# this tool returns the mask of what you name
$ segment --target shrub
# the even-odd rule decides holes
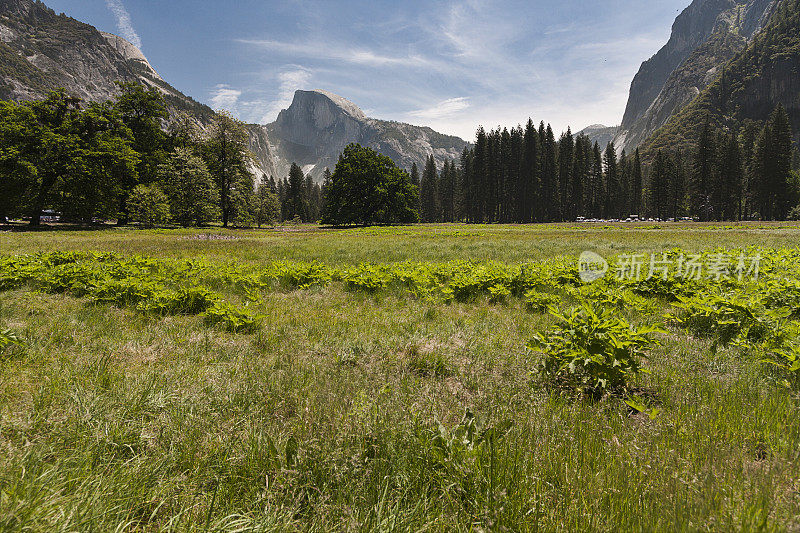
[[[720,296],[704,295],[693,299],[682,298],[675,306],[678,311],[667,316],[673,324],[686,328],[697,337],[715,339],[715,343],[727,346],[737,339],[753,342],[763,341],[772,333],[778,320],[785,317],[789,312],[763,310],[751,301]]]
[[[663,331],[658,327],[633,328],[625,319],[613,315],[611,311],[604,309],[596,309],[586,304],[567,315],[551,312],[559,321],[559,325],[553,330],[545,334],[537,334],[527,347],[533,350],[542,352],[545,356],[539,371],[554,385],[598,397],[608,393],[620,393],[629,387],[631,380],[642,370],[641,362],[646,356],[645,350],[656,343],[651,334]]]
[[[251,314],[248,311],[239,309],[229,304],[222,302],[218,302],[214,306],[209,308],[205,313],[205,319],[207,324],[212,325],[219,325],[224,329],[232,333],[253,333],[260,327],[263,317]]]
[[[552,307],[558,304],[558,298],[549,294],[540,293],[534,290],[532,290],[525,293],[524,300],[525,298],[525,306],[528,311],[536,313],[545,313]]]

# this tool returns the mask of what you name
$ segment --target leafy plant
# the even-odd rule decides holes
[[[550,308],[555,306],[559,302],[558,298],[552,295],[538,292],[539,291],[531,290],[526,292],[524,297],[526,309],[531,312],[538,313],[546,313]]]
[[[11,346],[22,346],[22,342],[19,338],[12,330],[8,329],[0,330],[0,351],[1,351]]]
[[[488,290],[490,295],[490,301],[493,303],[504,303],[512,296],[512,292],[505,286],[501,284],[491,286]]]
[[[735,297],[713,296],[707,294],[696,298],[681,298],[679,303],[675,304],[676,311],[666,317],[674,324],[685,328],[698,337],[713,338],[717,344],[727,346],[737,339],[749,342],[757,342],[767,339],[774,330],[776,322],[788,316],[787,312],[764,310],[750,300]]]
[[[229,332],[236,333],[254,333],[260,326],[264,317],[259,315],[254,315],[245,310],[239,309],[227,303],[221,302],[217,302],[214,306],[209,308],[204,314],[206,323],[210,325],[218,325]]]
[[[647,357],[646,350],[657,343],[651,336],[663,329],[651,326],[635,328],[609,310],[585,304],[566,315],[550,311],[559,321],[559,326],[546,334],[537,334],[527,347],[533,350],[542,352],[545,356],[539,370],[551,384],[597,397],[607,393],[618,394],[628,388],[632,379],[642,370],[642,359]]]

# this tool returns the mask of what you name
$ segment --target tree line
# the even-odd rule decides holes
[[[45,210],[54,210],[66,221],[88,223],[115,219],[121,224],[136,222],[149,226],[173,223],[185,226],[199,226],[220,221],[223,226],[251,226],[299,217],[304,221],[318,220],[321,210],[321,189],[294,164],[287,179],[278,182],[263,175],[256,187],[253,156],[248,149],[248,134],[244,124],[225,113],[218,113],[211,124],[202,128],[187,117],[169,117],[163,93],[136,83],[119,84],[120,95],[109,102],[85,104],[62,90],[52,91],[45,100],[19,103],[0,101],[0,219],[21,217],[28,218],[33,226],[40,225]]]
[[[431,155],[420,176],[416,165],[411,170],[412,179],[420,186],[419,211],[423,222],[519,223],[573,221],[579,217],[599,219],[623,219],[632,215],[664,219],[690,217],[700,220],[735,220],[752,219],[777,220],[800,216],[799,156],[793,145],[789,118],[783,107],[779,105],[764,124],[749,120],[739,131],[716,131],[707,123],[697,147],[691,152],[663,151],[652,154],[618,152],[612,142],[603,149],[583,134],[574,136],[569,129],[556,139],[551,126],[541,123],[537,128],[531,119],[524,127],[477,131],[475,146],[464,150],[459,162],[447,161],[439,171]]]
[[[584,135],[573,136],[569,129],[556,139],[551,126],[529,120],[525,126],[477,131],[475,145],[464,150],[459,161],[447,160],[440,170],[431,154],[421,172],[416,163],[408,174],[388,158],[358,144],[347,147],[333,172],[327,169],[321,186],[294,163],[285,179],[262,175],[256,185],[246,126],[225,113],[218,114],[210,125],[201,129],[187,117],[169,118],[162,93],[130,82],[120,85],[120,96],[108,102],[83,104],[63,91],[52,92],[46,100],[22,103],[0,102],[0,217],[29,217],[32,225],[39,225],[44,209],[53,209],[70,221],[117,220],[122,224],[132,221],[151,226],[172,223],[193,227],[219,221],[224,226],[252,226],[284,220],[338,224],[402,223],[413,222],[521,223],[573,221],[578,218],[621,219],[634,215],[662,219],[690,217],[702,220],[783,219],[800,218],[798,160],[787,113],[780,105],[764,123],[747,122],[737,131],[716,131],[707,120],[695,149],[689,152],[659,150],[654,154],[618,152],[612,142],[603,149]]]

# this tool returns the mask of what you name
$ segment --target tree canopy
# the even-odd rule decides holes
[[[351,143],[344,151],[332,175],[330,184],[326,192],[327,199],[322,218],[323,223],[337,225],[359,224],[363,225],[380,224],[413,223],[419,221],[419,215],[415,208],[419,192],[407,172],[398,168],[391,159],[361,145]]]

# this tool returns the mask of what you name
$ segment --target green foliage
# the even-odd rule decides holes
[[[341,225],[360,224],[365,225],[407,223],[415,222],[420,218],[416,210],[418,192],[405,171],[399,169],[390,158],[379,154],[373,150],[353,143],[346,148],[332,176],[330,184],[326,191],[326,202],[321,221],[326,224]]]
[[[262,181],[257,187],[255,199],[255,220],[259,228],[264,224],[274,225],[281,218],[281,208],[280,199],[272,189],[270,184]]]
[[[713,338],[715,342],[725,346],[738,339],[748,342],[764,341],[773,330],[776,321],[787,316],[786,312],[765,310],[749,299],[717,295],[703,294],[693,298],[682,298],[674,306],[677,310],[667,317],[673,324],[686,328],[698,337]]]
[[[129,197],[127,205],[131,220],[139,223],[148,228],[152,228],[167,223],[170,219],[170,207],[167,196],[157,185],[139,185],[134,188]]]
[[[243,122],[235,119],[228,113],[222,111],[216,115],[213,123],[202,145],[203,158],[219,192],[220,209],[222,216],[223,226],[227,227],[232,223],[242,226],[248,226],[254,221],[253,212],[254,178],[248,168],[253,156],[248,149],[248,135]]]
[[[536,313],[546,313],[550,309],[554,307],[559,303],[559,299],[553,295],[541,293],[535,290],[527,291],[524,296],[525,306],[528,311]]]
[[[219,214],[219,194],[203,160],[192,153],[191,149],[178,147],[171,155],[168,161],[159,167],[160,184],[167,196],[171,212],[171,219],[184,227],[195,226],[201,226],[216,219]]]
[[[0,355],[8,348],[14,346],[22,346],[23,344],[22,340],[10,329],[0,329]]]
[[[559,327],[545,334],[537,334],[529,345],[529,349],[542,352],[545,356],[541,366],[541,374],[553,385],[597,397],[608,393],[617,394],[622,393],[631,386],[631,382],[642,369],[641,362],[647,356],[645,351],[656,343],[652,338],[652,333],[663,332],[657,327],[635,328],[609,310],[585,305],[566,315],[551,313],[559,320]]]
[[[217,303],[213,306],[206,310],[204,314],[206,322],[210,325],[217,325],[230,332],[235,333],[253,333],[259,329],[264,318],[251,313],[245,310],[239,309],[227,303]]]
[[[13,215],[26,214],[30,216],[32,225],[39,225],[42,211],[48,207],[59,208],[64,216],[76,220],[91,221],[92,217],[110,217],[116,215],[123,182],[134,178],[139,157],[132,147],[132,134],[114,107],[108,104],[91,104],[81,111],[80,100],[70,97],[62,90],[51,93],[45,100],[18,104],[6,102],[0,105],[0,167],[4,175],[0,183],[0,211]]]

